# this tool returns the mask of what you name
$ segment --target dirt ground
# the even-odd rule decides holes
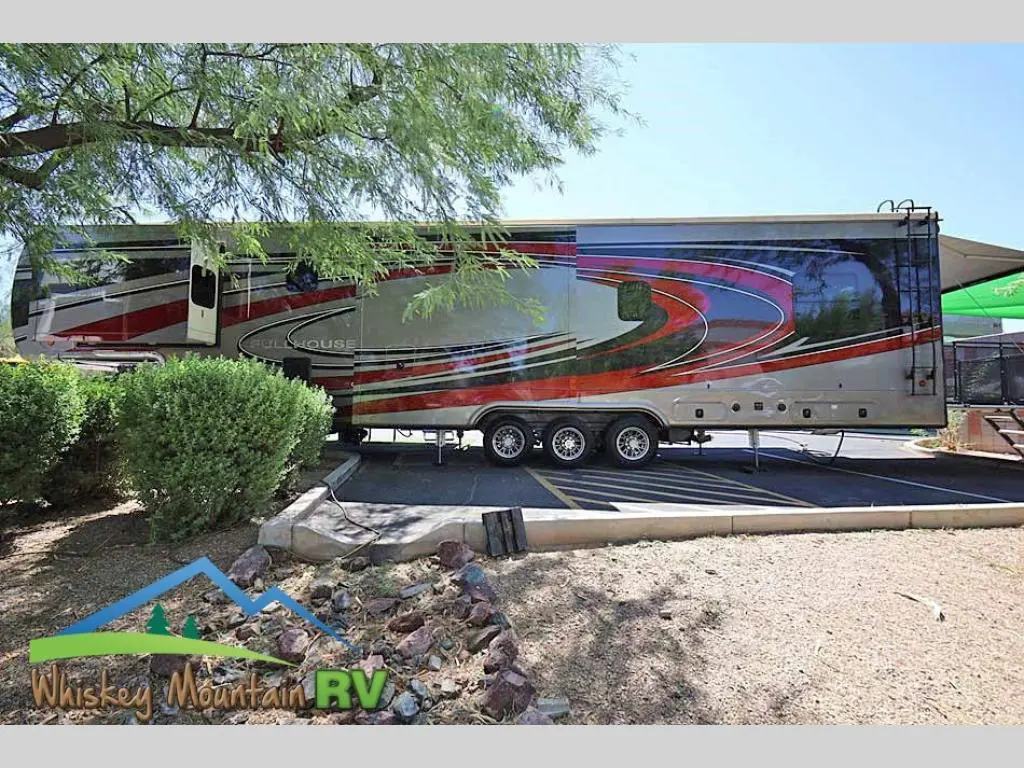
[[[875,724],[1024,724],[1024,529],[980,530],[880,532],[715,538],[530,555],[485,563],[521,640],[521,664],[537,682],[539,695],[568,697],[572,723]],[[936,601],[945,617],[937,622],[932,607],[897,593]]]
[[[118,504],[96,503],[62,511],[5,508],[0,511],[0,722],[25,722],[23,708],[30,703],[28,692],[29,670],[26,650],[30,639],[51,634],[205,554],[225,572],[240,553],[256,542],[258,527],[254,521],[227,530],[200,536],[181,546],[148,546],[145,516],[137,503],[130,501]],[[201,595],[210,589],[210,582],[203,578],[184,585],[162,602],[170,613],[182,615],[201,602]],[[274,514],[332,470],[337,462],[326,457],[319,468],[303,473],[291,491],[272,500],[266,514]],[[145,659],[118,658],[105,666],[128,679],[141,678],[148,667]],[[148,608],[133,612],[109,628],[114,629],[136,629],[145,623]]]

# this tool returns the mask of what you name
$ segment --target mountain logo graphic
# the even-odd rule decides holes
[[[244,648],[196,639],[193,628],[180,637],[161,632],[136,633],[128,632],[103,632],[98,630],[113,621],[156,599],[198,575],[205,575],[249,617],[256,615],[274,602],[281,604],[328,636],[355,650],[359,650],[277,586],[273,586],[254,599],[250,597],[236,585],[207,557],[202,557],[64,629],[55,635],[31,640],[29,648],[29,662],[33,663],[88,656],[155,654],[203,655],[219,657],[251,659],[288,666],[295,666],[281,659]]]

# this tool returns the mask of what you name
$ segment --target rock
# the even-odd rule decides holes
[[[432,671],[438,671],[442,668],[443,660],[438,656],[433,654],[429,656],[427,663],[427,667]]]
[[[454,540],[447,540],[439,543],[438,548],[438,552],[439,562],[442,567],[453,570],[462,568],[476,558],[474,551],[462,542]]]
[[[245,624],[235,629],[235,635],[238,640],[245,641],[253,638],[259,636],[259,632],[257,628],[258,625],[250,624]]]
[[[321,600],[325,600],[331,597],[335,587],[334,580],[326,577],[318,577],[312,581],[309,587],[310,595],[310,599],[314,601]]]
[[[337,725],[348,725],[354,723],[357,713],[354,709],[340,711],[339,712],[331,713],[327,718],[329,723]]]
[[[484,672],[493,673],[511,666],[517,658],[519,649],[515,638],[511,632],[505,631],[496,636],[488,645],[488,652],[484,662]]]
[[[421,680],[414,678],[409,681],[409,689],[420,703],[429,699],[430,693],[428,688]]]
[[[400,614],[391,618],[386,625],[387,629],[396,632],[410,632],[423,626],[425,622],[425,618],[422,612],[418,611],[411,611],[411,612]]]
[[[397,717],[393,712],[387,711],[382,711],[378,712],[374,712],[369,716],[367,724],[372,725],[393,725],[397,723]]]
[[[717,575],[717,571],[715,569],[707,568],[706,570],[705,568],[705,573],[709,575]]]
[[[493,625],[488,625],[470,635],[467,645],[468,650],[472,653],[476,653],[484,648],[496,637],[501,633],[501,629]]]
[[[484,601],[473,604],[466,622],[473,626],[482,626],[487,624],[491,619],[494,614],[493,608],[489,602]]]
[[[257,577],[253,580],[252,589],[257,592],[263,592],[265,587],[264,581],[261,577]]]
[[[224,619],[224,626],[228,629],[234,629],[244,624],[249,618],[240,608],[235,608],[227,613]]]
[[[538,710],[549,718],[554,719],[566,716],[570,714],[570,705],[568,699],[564,698],[538,698],[535,705]]]
[[[493,603],[497,601],[497,594],[489,584],[485,583],[472,583],[466,585],[464,588],[465,595],[469,596],[472,602],[488,602]]]
[[[553,724],[553,720],[547,715],[532,707],[529,707],[517,718],[516,723],[520,725],[549,725]]]
[[[310,641],[308,634],[303,630],[295,627],[286,629],[279,634],[276,641],[277,656],[283,660],[297,663],[303,660]]]
[[[345,612],[350,608],[352,601],[351,597],[347,591],[343,590],[339,590],[333,594],[331,601],[332,609],[336,612]]]
[[[391,709],[400,721],[406,723],[411,722],[419,712],[420,708],[415,698],[410,692],[406,691],[397,697],[393,703]]]
[[[494,682],[487,689],[482,698],[481,709],[492,718],[499,720],[507,716],[522,713],[528,708],[535,692],[533,685],[528,681],[526,677],[512,670],[505,670],[500,672]]]
[[[368,557],[358,556],[344,563],[343,567],[350,572],[358,572],[370,567],[371,563]]]
[[[182,655],[160,654],[155,654],[150,657],[150,673],[156,676],[169,678],[176,672],[183,672],[189,657]]]
[[[472,655],[467,649],[463,648],[457,654],[458,660],[463,662],[468,660]]]
[[[429,582],[422,582],[407,586],[399,592],[401,599],[409,599],[418,595],[430,589],[433,583]]]
[[[373,654],[358,662],[357,666],[363,670],[368,679],[372,678],[374,671],[385,668],[385,662],[382,655]]]
[[[468,595],[461,595],[453,601],[451,605],[451,610],[455,617],[462,619],[466,619],[470,615],[473,603],[472,598]]]
[[[445,637],[439,642],[439,646],[442,650],[449,651],[454,648],[454,642],[449,638]]]
[[[241,588],[247,588],[253,585],[256,578],[265,574],[271,564],[270,555],[264,547],[257,545],[248,549],[234,561],[227,574],[228,578]]]
[[[306,675],[302,681],[302,686],[307,707],[311,707],[315,705],[316,701],[316,684],[315,679],[316,675],[315,671]]]
[[[511,623],[505,614],[501,612],[495,612],[491,619],[491,622],[505,630],[511,629]]]
[[[444,582],[439,581],[433,583],[431,587],[432,591],[435,595],[440,595],[444,593],[447,587]]]
[[[415,656],[421,655],[429,651],[433,643],[433,632],[428,626],[423,626],[408,635],[396,645],[396,651],[404,658],[409,659]]]
[[[659,611],[659,616],[663,619],[671,619],[673,615],[672,611],[667,609],[663,609]]]
[[[446,679],[441,682],[440,688],[441,696],[444,698],[455,698],[460,693],[461,689],[453,680]]]
[[[381,696],[378,702],[377,709],[385,709],[390,705],[394,698],[396,691],[396,687],[394,683],[388,680],[382,690]]]
[[[375,618],[380,618],[395,608],[401,602],[396,598],[384,597],[380,597],[369,600],[364,606],[366,613]]]
[[[205,602],[213,604],[229,604],[231,601],[223,591],[218,588],[209,591],[203,594],[202,598]]]
[[[476,563],[466,563],[463,567],[459,568],[453,576],[454,581],[462,586],[472,583],[485,583],[487,579],[486,574],[480,566]]]

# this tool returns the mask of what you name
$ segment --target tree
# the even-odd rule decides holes
[[[182,628],[182,636],[186,638],[196,640],[200,639],[200,632],[193,616],[189,615],[186,620]]]
[[[147,632],[153,634],[170,635],[169,627],[162,604],[156,603],[152,610],[151,616],[147,624]]]
[[[283,239],[297,261],[312,264],[325,279],[351,279],[370,288],[389,263],[418,266],[436,259],[438,237],[456,256],[452,276],[429,286],[409,307],[406,316],[423,315],[459,303],[518,302],[504,290],[505,262],[471,245],[462,219],[482,222],[484,240],[500,242],[500,191],[516,177],[537,175],[557,184],[554,172],[567,152],[593,153],[610,117],[623,116],[616,78],[617,50],[602,46],[514,44],[184,44],[0,45],[0,238],[24,248],[36,262],[54,269],[60,266],[45,257],[64,230],[88,236],[88,225],[134,222],[139,216],[175,222],[182,236],[214,243],[212,220],[235,223],[224,256],[266,257],[262,240],[274,225],[290,222]],[[0,287],[10,281],[17,250],[0,267]],[[429,239],[411,225],[417,221],[437,222]],[[516,266],[532,266],[527,256],[504,253]],[[0,320],[9,324],[9,297],[0,304]]]

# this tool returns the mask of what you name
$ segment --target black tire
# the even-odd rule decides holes
[[[513,416],[505,416],[496,418],[490,422],[484,431],[483,442],[485,456],[493,465],[509,467],[519,465],[530,455],[535,439],[532,429],[522,420]],[[514,452],[516,440],[521,441],[521,446],[518,452]]]
[[[587,461],[593,449],[595,440],[591,431],[583,421],[574,417],[558,418],[550,423],[544,431],[543,446],[545,454],[551,462],[557,466],[569,468],[580,466]]]
[[[605,435],[605,451],[611,461],[621,467],[634,468],[645,466],[658,454],[658,431],[648,418],[638,415],[627,415],[618,419],[607,428]]]

